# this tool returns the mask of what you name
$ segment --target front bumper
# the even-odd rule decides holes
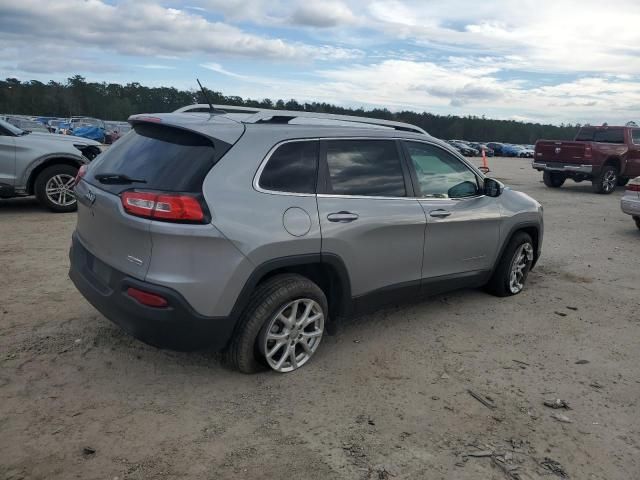
[[[133,278],[105,264],[94,256],[85,248],[74,234],[69,255],[71,264],[69,275],[78,290],[97,310],[114,323],[139,340],[157,347],[183,351],[188,351],[208,348],[219,350],[224,348],[233,334],[235,322],[232,318],[206,317],[198,314],[179,293],[171,289],[159,286]],[[164,308],[156,308],[145,306],[127,295],[129,286],[162,296],[168,300],[169,307]]]
[[[533,168],[539,171],[555,171],[569,173],[580,173],[590,175],[593,173],[593,165],[577,164],[568,164],[564,163],[552,162],[535,161],[531,164]]]
[[[626,194],[622,197],[621,202],[621,208],[622,212],[635,217],[640,217],[640,197],[635,193],[633,194]]]

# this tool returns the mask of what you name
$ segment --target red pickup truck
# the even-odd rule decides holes
[[[585,126],[580,129],[574,141],[540,140],[536,142],[532,168],[543,172],[543,181],[549,187],[560,188],[568,177],[577,182],[588,180],[592,182],[594,192],[606,194],[612,193],[617,186],[624,186],[631,177],[640,176],[640,127],[631,127],[603,126],[599,127]]]

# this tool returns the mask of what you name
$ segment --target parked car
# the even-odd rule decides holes
[[[75,210],[77,205],[73,190],[74,179],[80,166],[86,164],[100,153],[99,143],[90,140],[71,136],[53,135],[49,133],[29,132],[14,126],[7,122],[0,120],[0,198],[6,198],[35,195],[40,203],[55,212],[67,212]]]
[[[494,150],[487,146],[486,144],[473,142],[469,142],[469,145],[476,149],[480,155],[484,150],[486,157],[491,157],[495,156],[495,154]]]
[[[131,116],[133,130],[80,172],[75,190],[79,202],[77,225],[72,239],[70,276],[77,288],[102,314],[134,336],[152,345],[188,350],[204,347],[222,350],[228,362],[245,373],[267,366],[278,372],[290,372],[310,361],[328,328],[343,317],[388,303],[463,287],[485,286],[499,297],[519,294],[540,254],[543,235],[542,207],[534,200],[487,177],[445,143],[408,124],[366,118],[303,112],[266,110],[254,113],[199,115],[179,113]]]
[[[90,117],[72,117],[70,121],[71,127],[71,133],[76,136],[86,138],[97,141],[101,143],[105,143],[106,129],[104,121]]]
[[[447,142],[464,156],[470,157],[479,156],[479,151],[466,144],[463,142],[456,140],[448,140]]]
[[[486,145],[494,151],[495,156],[502,156],[503,154],[503,150],[504,144],[495,142],[490,142],[486,144]]]
[[[503,144],[502,149],[502,156],[509,157],[518,157],[523,153],[523,149],[521,146],[512,144]]]
[[[535,146],[535,158],[532,164],[533,168],[542,172],[545,185],[552,188],[560,188],[569,177],[577,182],[591,180],[594,193],[611,194],[617,186],[624,186],[629,179],[640,175],[640,128],[629,126],[622,127],[610,126],[595,127],[589,126],[581,128],[573,141],[539,140]]]
[[[518,155],[521,158],[534,158],[534,156],[535,150],[531,147],[522,145],[524,146],[520,146],[520,151]]]
[[[130,131],[131,127],[127,122],[105,122],[106,131],[105,134],[105,144],[112,144],[117,140]]]
[[[625,193],[621,200],[621,208],[624,213],[631,215],[635,222],[636,226],[640,229],[640,175],[627,183]]]

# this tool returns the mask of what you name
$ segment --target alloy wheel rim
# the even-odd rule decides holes
[[[73,190],[75,179],[73,176],[66,174],[59,174],[52,177],[46,182],[45,191],[47,198],[56,205],[65,207],[74,204],[76,200]]]
[[[324,330],[324,314],[321,307],[315,300],[305,298],[292,301],[283,306],[274,316],[268,324],[261,347],[268,364],[273,370],[283,373],[293,371],[307,363],[316,351],[321,341]]]
[[[603,189],[607,192],[611,191],[614,189],[617,182],[617,177],[614,171],[608,170],[605,174],[603,178]]]
[[[515,294],[520,292],[524,288],[524,284],[527,270],[533,260],[533,246],[528,242],[521,245],[515,252],[511,265],[509,281],[509,286],[511,293]]]

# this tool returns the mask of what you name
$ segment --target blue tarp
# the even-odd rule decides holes
[[[76,136],[86,138],[97,141],[104,144],[105,134],[104,129],[98,127],[90,126],[86,126],[84,127],[79,127],[73,130],[73,135]]]

